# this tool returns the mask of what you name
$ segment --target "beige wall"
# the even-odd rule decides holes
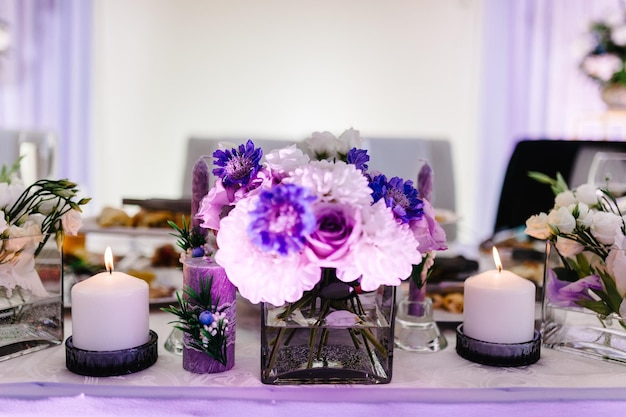
[[[431,137],[451,139],[455,153],[458,212],[466,219],[474,218],[475,173],[477,133],[482,0],[329,0],[307,1],[285,0],[95,0],[93,137],[96,141],[94,206],[120,205],[122,197],[152,197],[173,198],[180,197],[186,141],[190,135],[223,136],[231,135],[300,140],[313,130],[329,130],[338,134],[352,126],[364,136]],[[473,240],[474,225],[461,223],[461,238]]]

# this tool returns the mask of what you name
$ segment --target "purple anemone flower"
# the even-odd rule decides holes
[[[387,181],[385,175],[379,174],[373,178],[369,184],[373,191],[372,195],[375,203],[382,198],[385,202],[386,206],[391,208],[394,214],[394,217],[404,223],[408,223],[413,220],[418,220],[422,218],[424,212],[423,208],[424,204],[422,200],[418,198],[418,192],[413,185],[413,182],[409,180],[405,181],[402,178],[394,177]]]
[[[546,296],[550,302],[560,307],[566,307],[577,306],[577,301],[588,300],[593,300],[589,293],[589,290],[602,290],[602,284],[598,275],[591,275],[577,280],[573,282],[565,281],[559,279],[557,273],[553,270],[549,270],[546,285]]]
[[[248,140],[246,144],[239,145],[238,149],[234,148],[230,150],[224,149],[218,149],[213,153],[214,163],[218,168],[213,169],[212,173],[220,178],[225,188],[231,187],[236,185],[245,186],[253,179],[261,168],[260,162],[263,152],[261,148],[256,148],[251,140]]]
[[[283,255],[300,251],[306,242],[306,237],[316,229],[316,218],[311,204],[318,198],[306,188],[293,184],[282,184],[259,193],[259,199],[256,206],[250,213],[251,221],[248,227],[248,233],[253,243],[262,250],[266,252],[273,252]]]
[[[364,172],[368,170],[367,162],[369,162],[371,157],[367,154],[367,150],[352,148],[347,155],[347,162],[356,166],[356,168]]]

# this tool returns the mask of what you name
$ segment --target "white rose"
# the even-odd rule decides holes
[[[611,36],[611,40],[617,45],[621,46],[625,46],[626,44],[626,25],[623,24],[621,25],[613,28],[612,31]]]
[[[525,233],[532,237],[539,239],[544,240],[548,239],[552,234],[551,230],[548,223],[548,215],[542,212],[537,215],[534,215],[527,219]]]
[[[341,134],[338,139],[339,143],[337,147],[337,151],[345,154],[353,148],[361,149],[362,145],[362,139],[359,131],[351,128]]]
[[[596,186],[592,184],[583,184],[577,188],[575,194],[578,201],[586,204],[592,206],[598,203],[598,199],[597,190]]]
[[[574,240],[558,236],[556,242],[556,247],[560,254],[566,257],[571,257],[583,252],[584,246]]]
[[[6,230],[8,229],[8,225],[6,220],[5,218],[5,214],[1,209],[0,211],[0,234],[1,234]]]
[[[554,227],[558,228],[559,232],[568,234],[573,232],[576,225],[576,220],[567,207],[562,207],[552,210],[548,215],[548,223]]]
[[[34,245],[42,241],[43,237],[41,234],[41,228],[35,222],[27,221],[21,226],[12,225],[8,227],[9,235],[9,239],[6,240],[4,248],[9,252],[16,252]]]
[[[25,190],[24,185],[20,182],[12,182],[11,184],[5,183],[0,183],[0,208],[5,209],[3,208],[12,207],[20,196]]]
[[[621,217],[615,214],[607,212],[594,212],[592,219],[592,224],[590,228],[592,235],[600,242],[604,244],[613,244],[615,239],[615,235],[622,225],[623,221]]]
[[[619,57],[613,54],[605,54],[601,55],[591,55],[584,59],[582,63],[583,70],[589,75],[597,78],[603,81],[607,81],[611,79],[614,73],[619,72],[623,67],[623,62]]]
[[[626,296],[626,252],[621,249],[612,249],[606,259],[607,270],[611,275],[615,281],[616,286],[618,291],[622,296]]]
[[[558,194],[555,198],[555,202],[556,206],[561,207],[566,207],[576,203],[578,201],[577,200],[572,191],[567,190]]]
[[[74,236],[78,233],[79,230],[82,226],[82,222],[81,213],[77,210],[71,209],[61,216],[61,221],[64,232],[67,234]]]
[[[585,203],[580,202],[578,205],[578,211],[577,224],[582,227],[586,228],[590,228],[593,220],[593,213]]]
[[[324,132],[313,132],[311,136],[306,141],[307,144],[312,156],[317,159],[318,155],[325,155],[331,157],[335,157],[337,150],[337,145],[338,139],[331,133],[326,131]]]
[[[292,145],[287,147],[270,151],[265,156],[266,166],[273,171],[282,172],[291,172],[300,166],[305,165],[310,161],[310,158],[294,145]]]

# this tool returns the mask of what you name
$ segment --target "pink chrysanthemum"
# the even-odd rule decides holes
[[[247,229],[250,218],[248,212],[253,208],[258,197],[254,196],[240,201],[227,217],[222,219],[217,237],[218,250],[215,256],[216,262],[223,266],[229,279],[238,289],[242,296],[254,303],[267,302],[277,306],[300,299],[305,291],[311,290],[320,279],[321,273],[320,267],[308,262],[305,256],[300,253],[293,253],[286,255],[270,254],[264,252],[251,242]]]

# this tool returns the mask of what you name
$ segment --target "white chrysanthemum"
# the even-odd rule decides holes
[[[320,201],[368,207],[373,201],[371,195],[372,191],[365,176],[353,165],[338,161],[334,163],[324,160],[320,161],[313,161],[307,165],[295,170],[294,174],[289,178],[285,179],[285,182],[293,183],[308,188],[320,198]]]
[[[422,260],[421,254],[418,250],[418,243],[413,234],[407,225],[399,225],[394,218],[390,209],[385,206],[384,201],[380,200],[375,204],[365,209],[363,213],[363,229],[362,238],[353,246],[353,250],[343,266],[337,268],[337,277],[346,282],[351,282],[360,278],[361,288],[365,291],[373,291],[381,285],[388,285],[397,286],[412,273],[412,265],[419,264]]]
[[[299,167],[307,164],[310,160],[309,156],[303,153],[301,149],[299,149],[294,145],[270,151],[265,156],[265,164],[270,170],[280,172],[290,173]]]
[[[247,226],[249,222],[248,210],[257,198],[254,197],[240,201],[234,209],[221,221],[220,230],[217,236],[217,244],[219,248],[215,256],[215,261],[223,267],[229,279],[238,289],[242,296],[254,303],[267,302],[277,306],[300,299],[305,291],[311,290],[320,279],[321,275],[320,267],[310,264],[302,254],[298,253],[286,256],[274,255],[263,252],[256,246],[252,244],[247,232]]]

